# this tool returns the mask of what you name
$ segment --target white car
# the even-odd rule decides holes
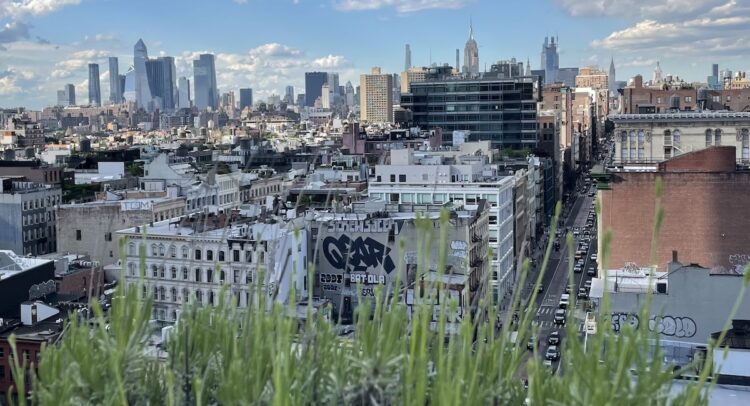
[[[598,254],[594,253],[593,255],[592,253],[590,257],[591,261],[595,261],[594,262],[598,260]]]
[[[561,297],[559,304],[559,307],[562,309],[566,309],[570,302],[570,295],[568,294],[562,294]]]

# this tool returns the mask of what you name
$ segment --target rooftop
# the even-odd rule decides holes
[[[616,123],[625,121],[632,122],[673,121],[679,120],[686,121],[712,121],[719,120],[742,121],[750,120],[750,112],[711,111],[681,111],[677,112],[640,114],[611,114],[608,118]]]
[[[17,255],[12,251],[8,250],[0,250],[0,280],[2,280],[42,265],[51,261],[44,259],[21,257]]]

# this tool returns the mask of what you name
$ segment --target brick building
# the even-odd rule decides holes
[[[620,170],[595,175],[599,180],[602,211],[598,234],[611,230],[612,240],[608,269],[620,268],[631,262],[639,266],[652,265],[663,267],[670,261],[672,251],[677,251],[685,264],[695,263],[715,271],[728,270],[740,271],[750,260],[750,219],[747,215],[747,209],[750,205],[750,170],[737,170],[734,146],[715,146],[706,149],[685,154],[653,166],[650,170],[643,166],[637,171]],[[661,203],[665,213],[658,239],[656,264],[649,264],[655,212],[655,185],[657,178],[662,178],[663,192]]]

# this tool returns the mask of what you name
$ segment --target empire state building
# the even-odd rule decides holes
[[[464,63],[462,71],[465,75],[472,76],[477,76],[479,73],[479,64],[478,47],[477,43],[474,38],[473,28],[473,24],[470,23],[470,31],[469,38],[465,44],[464,53]]]

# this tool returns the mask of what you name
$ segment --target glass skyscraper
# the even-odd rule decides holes
[[[119,68],[119,63],[117,57],[108,57],[109,69],[109,99],[113,104],[117,104],[122,103],[122,90],[120,81]]]
[[[311,107],[315,105],[315,100],[319,97],[321,97],[323,85],[328,82],[328,73],[324,72],[305,72],[305,92],[306,98],[305,105]]]
[[[253,96],[251,88],[243,88],[239,90],[240,98],[240,103],[239,107],[240,111],[244,110],[247,107],[252,107],[253,101]]]
[[[173,110],[175,106],[176,93],[175,80],[176,71],[173,57],[160,57],[156,59],[150,59],[146,61],[146,68],[149,87],[151,95],[154,101],[154,106],[162,110],[169,111]]]
[[[101,106],[101,92],[100,87],[99,64],[88,64],[89,71],[88,92],[89,104],[96,106]]]
[[[195,106],[202,110],[208,108],[217,109],[218,105],[218,93],[215,68],[215,57],[211,54],[201,54],[198,59],[193,61],[194,77],[194,96]]]
[[[148,59],[147,49],[142,39],[139,39],[134,48],[134,63],[133,84],[134,100],[138,105],[140,107],[149,110],[152,102],[152,97],[149,86],[147,73],[146,62]],[[127,85],[127,78],[126,80],[126,87]]]

